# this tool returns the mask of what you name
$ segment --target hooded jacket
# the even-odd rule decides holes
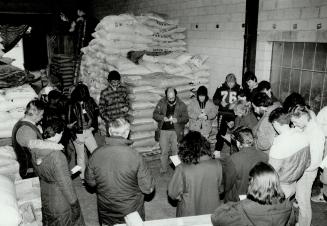
[[[201,114],[202,110],[197,99],[193,99],[188,106],[188,114],[190,119],[189,122],[189,129],[195,131],[199,131],[203,136],[207,137],[209,136],[212,129],[212,124],[218,112],[218,110],[217,106],[215,106],[211,100],[207,101],[203,110],[206,115],[207,115],[207,119],[201,119],[197,117]]]
[[[92,154],[85,172],[85,179],[87,184],[96,188],[98,208],[100,220],[103,223],[111,226],[117,223],[124,223],[124,216],[135,211],[138,211],[144,221],[144,193],[147,194],[151,193],[154,187],[154,180],[149,171],[144,160],[139,154],[129,146],[132,142],[129,140],[119,137],[112,136],[107,139],[108,144],[98,148]]]
[[[213,226],[289,226],[294,225],[294,221],[295,219],[292,213],[292,204],[288,199],[281,203],[270,205],[263,205],[248,199],[246,199],[239,202],[229,202],[217,208],[213,214],[211,215],[211,219]]]

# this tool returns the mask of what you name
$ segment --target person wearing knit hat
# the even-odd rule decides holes
[[[108,87],[101,91],[99,105],[100,115],[106,124],[107,136],[109,136],[108,127],[109,123],[114,121],[119,118],[127,119],[129,109],[128,98],[127,88],[121,84],[121,74],[117,71],[110,71],[108,75]]]
[[[203,86],[200,86],[197,91],[197,95],[196,99],[193,99],[188,106],[189,122],[189,129],[191,130],[200,132],[205,138],[208,138],[212,130],[212,124],[218,112],[218,107],[213,104],[212,100],[209,100],[207,87]]]

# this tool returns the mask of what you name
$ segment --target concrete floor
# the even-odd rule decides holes
[[[149,202],[145,202],[146,220],[161,219],[167,218],[171,218],[175,217],[175,213],[176,209],[168,203],[167,196],[167,185],[173,173],[172,168],[166,175],[161,175],[157,166],[157,163],[152,163],[150,167],[152,171],[153,175],[157,182],[156,187],[156,193],[153,199]],[[78,196],[80,202],[86,225],[91,226],[99,226],[97,215],[96,195],[88,193],[82,185],[80,179],[76,178],[74,181],[74,183]],[[327,225],[327,204],[316,203],[312,203],[313,217],[312,226],[323,226]],[[317,185],[314,186],[313,193],[317,193],[318,189]]]

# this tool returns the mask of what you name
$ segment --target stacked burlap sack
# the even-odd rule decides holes
[[[0,175],[3,175],[8,177],[12,179],[13,180],[21,179],[19,173],[19,164],[16,159],[16,155],[14,151],[12,146],[0,146]]]
[[[0,56],[1,58],[4,54],[3,50],[4,48],[4,46],[2,44],[3,39],[0,37]]]
[[[25,109],[28,102],[37,97],[37,95],[33,88],[29,85],[25,84],[25,85],[17,87],[2,89],[0,91],[0,122],[1,120],[0,129],[0,138],[6,138],[11,137],[13,128],[15,124],[18,120],[24,116]]]
[[[126,14],[115,16],[108,16],[102,19],[97,26],[93,35],[94,38],[87,47],[82,49],[83,54],[81,65],[81,74],[80,79],[89,86],[91,96],[98,102],[100,97],[100,92],[107,87],[107,75],[112,70],[118,71],[123,77],[123,81],[129,89],[131,133],[130,137],[134,142],[133,146],[141,152],[146,152],[158,147],[158,143],[154,141],[154,136],[156,125],[152,118],[152,114],[155,107],[160,98],[164,96],[164,90],[168,87],[172,87],[176,88],[178,95],[184,102],[189,103],[190,98],[194,97],[194,93],[199,86],[208,84],[209,69],[204,63],[208,57],[197,55],[192,55],[186,52],[185,41],[184,28],[179,27],[177,20],[168,20],[152,14],[148,14],[140,16],[134,16]],[[100,130],[105,131],[104,124],[100,122]],[[137,57],[130,55],[134,52]]]

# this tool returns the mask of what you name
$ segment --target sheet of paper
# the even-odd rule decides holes
[[[229,134],[224,135],[226,136],[221,136],[221,137],[230,143],[231,141],[231,135]]]
[[[181,162],[181,161],[178,155],[172,155],[174,156],[170,156],[170,158],[175,167],[177,167]]]
[[[81,169],[81,167],[77,165],[71,169],[71,173],[74,174],[80,171]]]

